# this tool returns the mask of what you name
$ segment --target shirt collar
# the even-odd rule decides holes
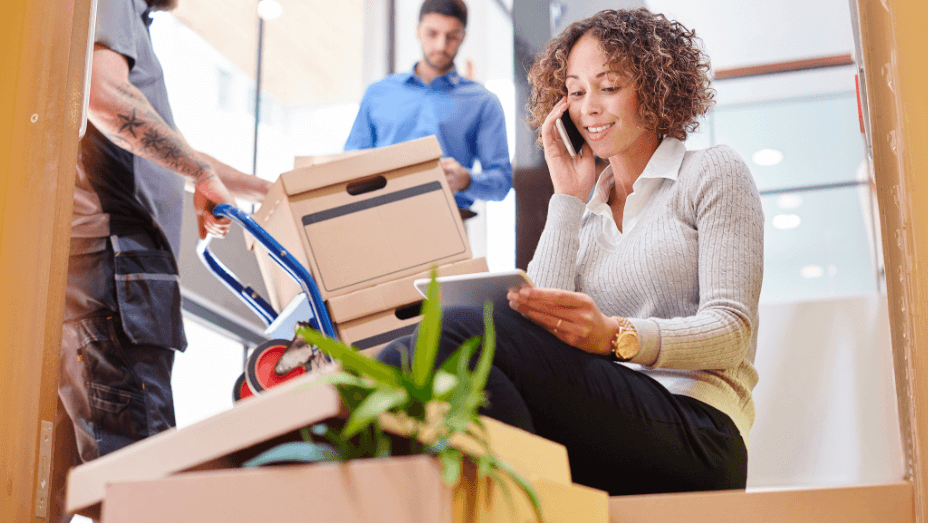
[[[452,69],[444,75],[434,78],[428,86],[434,89],[449,89],[457,86],[460,82],[461,78],[456,70],[456,66],[452,66]],[[406,73],[402,80],[406,83],[412,83],[420,85],[425,85],[423,81],[415,74],[415,69],[418,62],[412,66],[411,72]]]
[[[663,178],[676,181],[686,151],[685,146],[680,140],[674,138],[666,137],[661,142],[653,154],[641,175],[635,182],[633,189],[637,189],[644,182],[638,183],[643,179],[656,179]],[[602,208],[608,209],[608,200],[614,185],[611,166],[608,166],[599,176],[592,196],[587,206],[590,211],[599,214],[607,211]]]
[[[664,178],[676,181],[686,151],[685,146],[681,141],[675,138],[666,137],[661,142],[649,161],[644,170],[639,178]]]

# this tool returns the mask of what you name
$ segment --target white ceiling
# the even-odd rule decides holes
[[[660,12],[694,30],[702,38],[715,70],[725,69],[853,53],[854,45],[850,13],[850,0],[785,0],[765,1],[755,0],[733,1],[709,0],[700,1],[686,0],[646,0],[645,4],[653,11]]]
[[[340,102],[358,101],[363,93],[361,62],[364,31],[363,23],[365,6],[364,0],[341,0],[335,3],[316,0],[277,0],[283,8],[283,16],[265,22],[262,68],[262,89],[287,106],[293,107]],[[181,0],[173,14],[241,70],[254,78],[256,69],[258,21],[256,11],[257,0]]]

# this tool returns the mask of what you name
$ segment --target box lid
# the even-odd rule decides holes
[[[430,161],[436,161],[442,157],[441,148],[436,137],[433,135],[389,146],[366,150],[361,154],[349,154],[284,173],[279,176],[284,190],[290,196],[338,183],[350,181],[359,178]]]
[[[111,482],[160,478],[186,470],[223,467],[222,460],[231,454],[315,423],[341,415],[344,411],[338,392],[332,386],[315,383],[319,375],[314,373],[291,379],[259,395],[237,402],[234,407],[182,429],[170,429],[74,468],[69,471],[65,510],[85,515],[96,513],[104,497],[106,485]]]

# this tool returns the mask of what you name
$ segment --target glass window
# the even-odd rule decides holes
[[[863,294],[880,290],[876,239],[878,228],[870,212],[871,191],[866,169],[864,143],[860,130],[855,93],[851,91],[811,97],[761,101],[717,106],[704,121],[699,133],[692,135],[686,144],[691,148],[720,144],[731,145],[746,160],[758,186],[765,215],[765,272],[761,301],[792,301]]]

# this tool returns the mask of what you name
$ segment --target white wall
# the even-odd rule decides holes
[[[761,378],[754,392],[757,413],[749,451],[749,487],[849,485],[892,482],[903,478],[904,468],[894,382],[887,299],[882,293],[856,297],[761,305],[756,365]]]

